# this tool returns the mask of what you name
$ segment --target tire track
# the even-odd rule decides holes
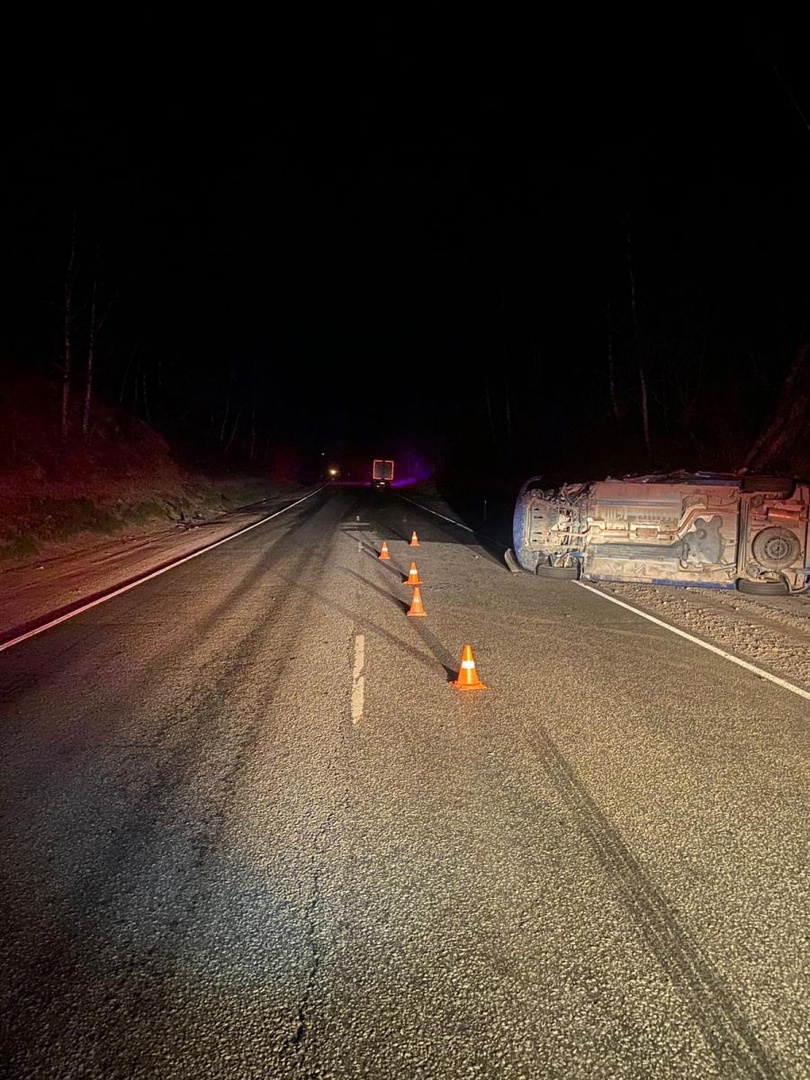
[[[575,818],[597,857],[625,899],[629,911],[659,963],[680,990],[724,1076],[750,1080],[784,1080],[784,1076],[760,1042],[747,1019],[724,987],[722,977],[680,924],[665,895],[649,878],[641,865],[576,776],[571,766],[548,736],[527,720],[523,726],[528,739],[536,744],[542,764],[558,793]]]

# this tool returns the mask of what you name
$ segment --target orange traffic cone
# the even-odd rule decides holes
[[[412,601],[409,609],[407,613],[408,616],[425,616],[426,612],[423,605],[420,588],[418,586],[413,589]]]
[[[472,690],[487,689],[487,686],[478,677],[475,662],[473,656],[472,647],[468,644],[463,645],[461,664],[457,679],[450,684],[460,689]]]
[[[385,560],[389,560],[390,556],[388,546],[386,541],[383,541],[381,550],[378,556],[379,559]]]
[[[409,542],[409,546],[419,546],[419,542],[418,540],[416,531],[414,530],[412,534],[411,538]]]
[[[418,569],[416,563],[412,562],[410,566],[408,577],[404,584],[412,586],[418,586],[424,583],[419,579]]]

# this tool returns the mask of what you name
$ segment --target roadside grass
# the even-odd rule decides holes
[[[43,541],[62,541],[83,532],[113,533],[119,525],[115,516],[105,508],[97,505],[92,499],[85,497],[66,499],[32,497],[30,501],[31,507],[31,520],[34,525],[36,535]]]
[[[268,494],[268,487],[266,483],[246,481],[237,481],[232,487],[228,486],[228,490],[221,490],[221,484],[217,496],[221,509],[231,509],[250,505],[264,500]]]
[[[154,521],[167,520],[172,520],[174,516],[171,508],[153,501],[143,501],[135,504],[127,508],[120,518],[118,527],[128,525],[146,525]],[[183,508],[178,506],[178,511],[183,514]]]
[[[4,528],[0,533],[0,564],[23,562],[35,557],[41,549],[32,535],[9,535]]]
[[[7,568],[29,562],[43,556],[50,549],[59,549],[87,538],[113,536],[126,530],[165,526],[194,519],[213,519],[236,509],[258,503],[279,490],[279,485],[271,485],[261,479],[247,478],[214,479],[195,477],[185,486],[169,491],[144,490],[112,499],[108,492],[105,498],[44,496],[19,497],[3,503],[0,521],[0,566]]]
[[[114,507],[99,503],[86,496],[73,498],[35,497],[17,503],[13,512],[6,514],[0,526],[0,564],[16,563],[37,557],[47,547],[66,543],[79,537],[92,536],[112,536],[129,527],[140,527],[159,522],[166,522],[183,517],[181,512],[175,512],[171,506],[153,499],[142,500],[131,503],[118,502]]]
[[[68,499],[31,497],[25,502],[16,506],[14,512],[6,515],[0,527],[0,562],[15,562],[37,556],[46,545],[62,543],[78,535],[91,534],[114,534],[121,526],[121,522],[108,508],[98,505],[86,497]]]

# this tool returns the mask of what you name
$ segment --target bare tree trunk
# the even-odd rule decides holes
[[[224,448],[228,417],[230,408],[231,388],[233,376],[232,369],[229,378],[228,391],[225,404],[225,409],[221,426],[219,439],[220,447]]]
[[[497,445],[497,437],[494,424],[491,401],[489,379],[485,375],[484,384],[484,389],[487,412],[492,440],[494,445]]]
[[[776,64],[772,64],[772,69],[776,78],[805,127],[808,133],[810,133],[810,123],[795,97]]]
[[[649,421],[648,396],[646,377],[643,365],[642,365],[639,359],[638,371],[639,369],[640,393],[642,418],[645,446],[650,459],[652,456],[652,451]]]
[[[82,420],[82,437],[86,442],[88,438],[91,400],[92,396],[93,372],[96,332],[96,311],[97,289],[97,278],[94,273],[92,291],[88,347],[86,369],[85,390]]]
[[[606,306],[607,332],[607,349],[608,371],[609,389],[612,409],[615,421],[619,425],[622,421],[622,417],[618,397],[615,376],[615,364],[613,350],[613,332],[611,306],[609,300]]]
[[[251,405],[251,426],[250,430],[249,459],[250,463],[253,464],[256,452],[256,400],[255,391]]]
[[[649,458],[652,459],[652,452],[649,417],[647,379],[641,359],[638,341],[638,325],[631,238],[631,233],[628,228],[627,235],[627,250],[631,308],[633,331],[633,347],[638,369],[640,389],[640,400],[645,447]]]
[[[142,376],[142,392],[144,407],[144,417],[147,423],[147,424],[151,423],[148,391],[147,373],[145,369]]]
[[[226,454],[229,450],[233,441],[240,422],[242,410],[240,409],[237,414],[231,433],[226,445],[224,447],[224,451]]]
[[[97,302],[98,294],[99,252],[97,248],[93,276],[89,332],[84,398],[82,420],[82,434],[85,441],[89,439],[91,406],[96,356],[96,347],[99,335],[109,312],[115,300],[115,296],[110,299],[103,314],[99,315]]]
[[[77,229],[75,212],[74,214],[71,239],[70,255],[65,277],[64,292],[64,317],[62,363],[61,435],[63,440],[67,439],[69,431],[70,388],[72,372],[72,339],[73,295],[76,272],[76,235]]]
[[[781,471],[788,469],[790,456],[810,432],[810,362],[808,355],[810,340],[805,340],[800,345],[784,380],[773,417],[757,437],[744,462],[745,468],[755,471],[774,469]]]
[[[133,380],[133,392],[132,415],[137,416],[139,394],[139,390],[141,379],[141,357],[138,353]]]
[[[119,404],[124,404],[127,383],[130,369],[137,353],[138,345],[136,344],[131,351],[125,367],[121,382],[121,386],[119,396]]]

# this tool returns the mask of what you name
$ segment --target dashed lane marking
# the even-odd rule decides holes
[[[362,718],[364,706],[364,635],[358,635],[355,639],[355,650],[351,701],[351,716],[353,725],[357,726]]]

